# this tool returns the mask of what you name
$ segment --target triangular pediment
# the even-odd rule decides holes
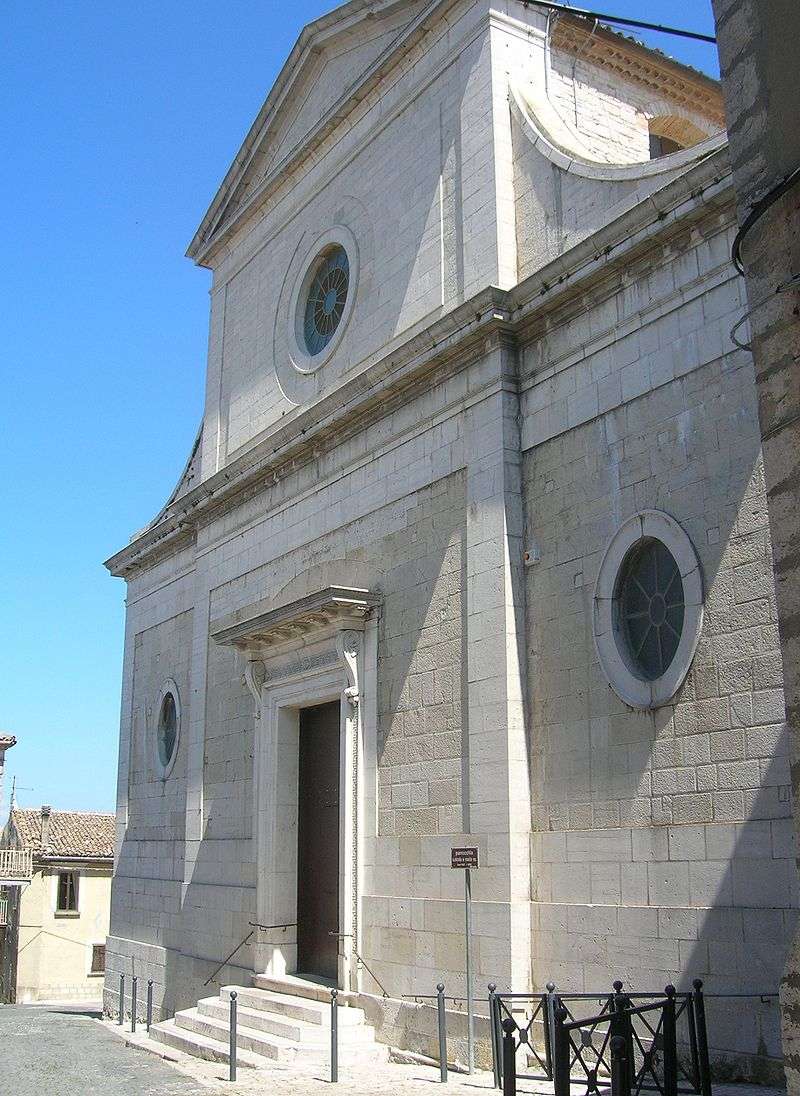
[[[419,24],[442,0],[352,0],[304,28],[186,253],[201,263],[234,219],[256,199],[266,182],[291,164],[313,142],[319,142],[321,131],[342,121],[351,102],[354,107],[366,81],[374,78],[383,61],[399,49]]]

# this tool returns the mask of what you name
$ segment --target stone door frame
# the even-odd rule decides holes
[[[215,641],[236,646],[243,654],[246,683],[255,701],[253,835],[256,875],[256,921],[259,925],[284,927],[254,930],[254,972],[279,977],[296,973],[298,769],[299,755],[299,712],[304,708],[338,700],[340,704],[339,934],[338,988],[359,993],[361,974],[356,956],[360,949],[365,840],[376,835],[377,779],[377,633],[379,598],[367,591],[332,587],[291,604],[212,631]]]

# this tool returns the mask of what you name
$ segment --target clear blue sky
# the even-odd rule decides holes
[[[212,3],[208,0],[139,0],[131,4],[100,4],[92,0],[11,0],[3,6],[3,60],[0,74],[1,235],[0,448],[4,497],[0,506],[0,728],[19,737],[7,760],[6,803],[14,774],[21,804],[103,810],[114,808],[125,585],[109,576],[101,563],[157,512],[180,473],[201,416],[205,369],[209,275],[183,257],[184,250],[302,26],[334,5],[314,0]],[[602,0],[600,10],[714,33],[709,0]],[[685,61],[716,74],[715,48],[652,35],[648,40]]]

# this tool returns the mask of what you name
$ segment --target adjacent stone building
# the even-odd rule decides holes
[[[114,843],[114,815],[50,810],[49,805],[37,809],[12,808],[0,845],[0,883],[6,882],[0,908],[0,1001],[11,1004],[44,1001],[99,1000],[105,971],[105,948],[109,919]]]
[[[640,990],[703,978],[711,993],[775,992],[799,904],[771,550],[752,359],[730,337],[747,306],[729,255],[737,220],[720,89],[708,78],[601,26],[518,0],[353,0],[304,29],[188,250],[213,275],[205,415],[186,470],[161,513],[107,564],[128,586],[114,887],[105,1002],[115,1012],[119,971],[153,980],[162,1017],[195,1002],[209,979],[247,984],[259,973],[287,987],[293,974],[327,980],[356,995],[431,993],[439,979],[464,996],[463,878],[449,867],[452,845],[477,844],[482,860],[473,882],[476,981],[522,992],[553,979],[563,991],[606,990],[616,976]],[[780,1054],[776,1004],[709,1001],[713,1056],[744,1076],[775,1073]],[[379,1037],[415,1042],[398,1006]]]
[[[733,165],[741,225],[735,249],[741,273],[746,275],[750,322],[741,332],[753,347],[774,559],[788,724],[795,759],[800,749],[800,595],[798,557],[800,546],[800,369],[800,311],[800,132],[795,122],[800,104],[796,73],[795,45],[800,28],[800,10],[794,0],[777,0],[766,6],[751,0],[714,0]],[[800,1093],[800,939],[795,935],[783,982],[783,1046],[789,1092]],[[795,771],[793,792],[796,812],[799,775]]]

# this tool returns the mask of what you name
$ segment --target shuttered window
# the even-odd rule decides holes
[[[75,871],[59,872],[56,912],[78,912],[78,873]]]
[[[105,944],[93,945],[92,956],[91,973],[95,974],[104,973],[105,969]]]

